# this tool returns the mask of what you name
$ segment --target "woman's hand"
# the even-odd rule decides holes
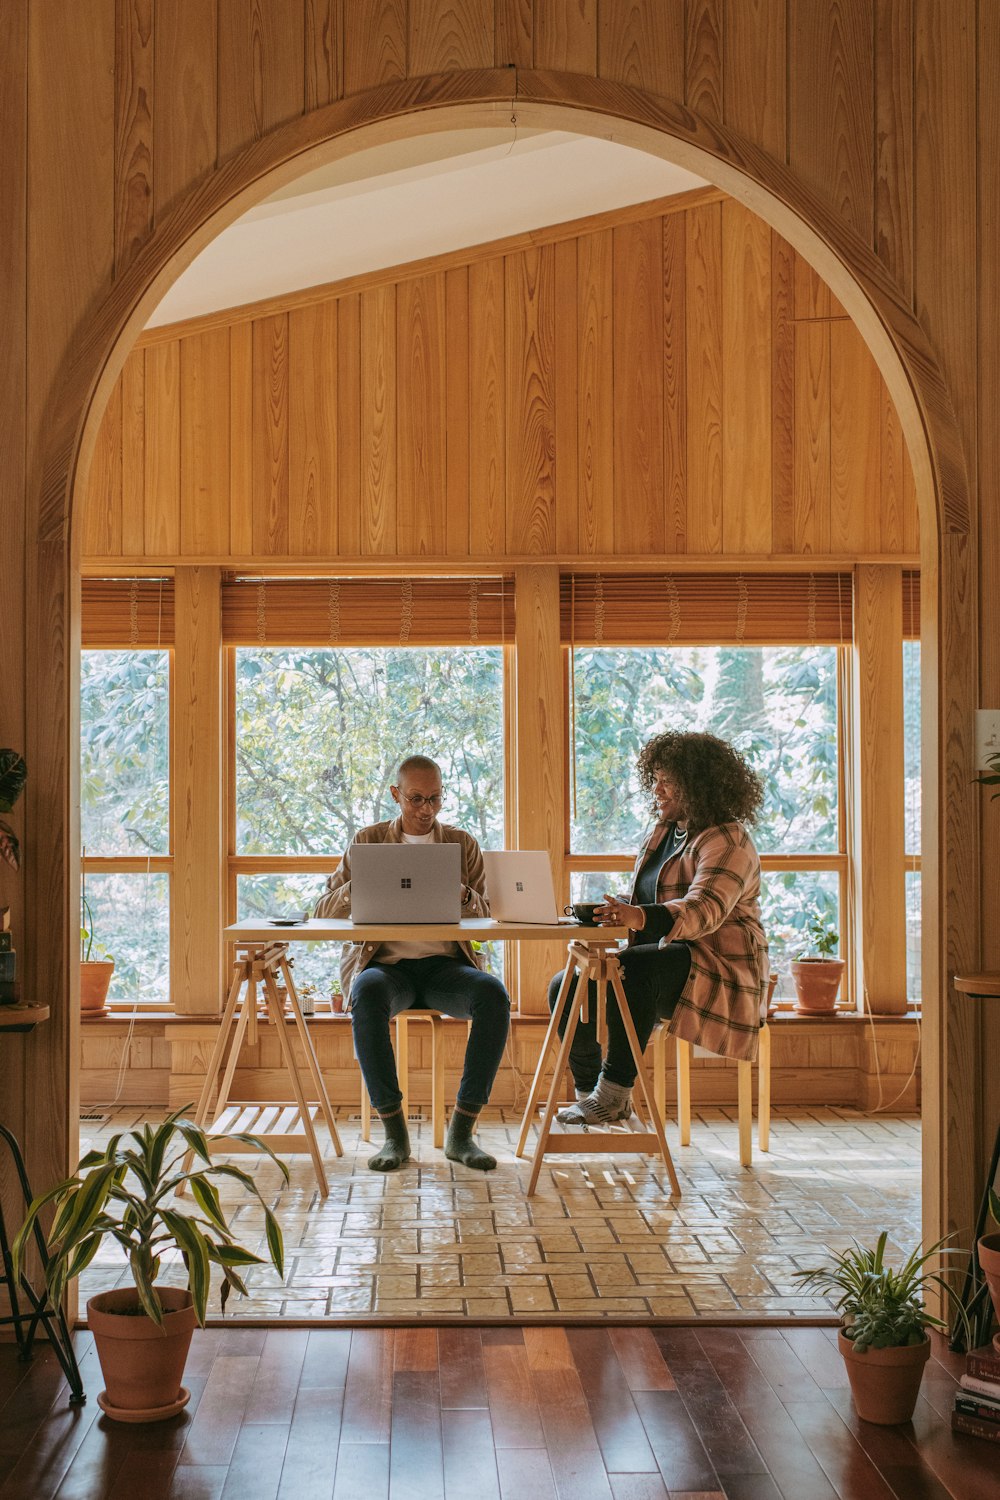
[[[599,925],[623,926],[631,930],[641,930],[645,925],[646,917],[641,907],[632,905],[609,893],[605,893],[604,904],[595,910],[595,917]]]

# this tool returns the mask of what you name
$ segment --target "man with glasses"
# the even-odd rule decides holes
[[[384,1126],[385,1142],[368,1164],[375,1171],[395,1171],[409,1159],[411,1150],[390,1036],[390,1021],[402,1011],[425,1006],[471,1022],[463,1073],[444,1148],[449,1159],[483,1171],[495,1169],[497,1160],[479,1147],[472,1135],[479,1113],[488,1100],[508,1035],[510,1002],[502,982],[483,970],[483,961],[466,942],[416,941],[345,944],[341,967],[342,987],[351,1011],[355,1049],[372,1104]],[[462,914],[469,917],[488,915],[483,857],[477,841],[468,833],[437,821],[443,798],[440,766],[425,755],[410,755],[399,764],[391,794],[401,812],[397,818],[359,830],[316,908],[316,917],[345,918],[351,911],[351,851],[357,843],[458,843],[461,851]]]

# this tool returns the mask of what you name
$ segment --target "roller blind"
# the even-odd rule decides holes
[[[903,639],[920,639],[920,575],[918,570],[904,570],[902,580]]]
[[[843,644],[852,640],[852,579],[849,573],[802,574],[648,573],[565,575],[561,580],[561,636],[564,644],[649,646],[692,645]]]
[[[260,577],[240,577],[222,583],[222,631],[226,645],[386,646],[399,645],[494,645],[514,641],[514,591],[510,578],[421,578],[271,579]]]
[[[83,648],[91,649],[115,649],[168,647],[174,644],[174,583],[172,577],[131,579],[125,578],[88,578],[82,580],[82,611],[81,634]]]

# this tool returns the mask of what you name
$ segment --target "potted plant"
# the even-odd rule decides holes
[[[246,1294],[241,1268],[266,1262],[264,1257],[239,1244],[230,1229],[216,1182],[232,1178],[258,1199],[264,1209],[268,1259],[283,1275],[283,1242],[279,1225],[250,1174],[233,1164],[213,1162],[205,1133],[185,1116],[190,1105],[158,1124],[111,1138],[103,1148],[87,1153],[73,1176],[34,1199],[12,1248],[15,1276],[22,1271],[34,1223],[49,1204],[56,1210],[49,1237],[46,1281],[53,1306],[59,1305],[68,1283],[89,1265],[106,1239],[115,1241],[127,1255],[134,1286],[98,1294],[87,1302],[88,1326],[93,1334],[107,1388],[97,1399],[108,1416],[127,1422],[164,1420],[180,1411],[190,1397],[181,1382],[194,1325],[204,1326],[213,1265],[221,1274],[222,1311],[232,1290]],[[166,1255],[179,1252],[186,1271],[187,1286],[156,1286]],[[288,1181],[288,1168],[257,1138],[240,1134],[213,1138],[248,1142],[272,1158]],[[190,1188],[194,1211],[185,1212],[173,1196],[182,1188]],[[196,1159],[188,1171],[181,1165],[189,1149]]]
[[[16,751],[6,748],[0,750],[0,813],[10,813],[23,791],[27,775],[26,763]],[[13,829],[5,820],[0,819],[0,856],[16,871],[20,865],[20,851],[19,840]]]
[[[844,961],[834,955],[839,943],[839,933],[826,918],[817,913],[812,917],[806,929],[810,941],[796,960],[792,961],[790,966],[796,991],[798,1012],[804,1014],[834,1013],[845,965]]]
[[[81,891],[81,929],[80,1002],[83,1015],[101,1015],[106,1013],[108,993],[115,965],[114,959],[98,941],[95,945],[93,911],[87,899],[84,885]]]
[[[977,1243],[977,1254],[980,1268],[987,1283],[997,1323],[1000,1325],[1000,1232],[995,1232],[990,1232],[980,1237]],[[989,1192],[989,1202],[990,1212],[998,1231],[1000,1231],[1000,1195],[992,1187]],[[1000,1332],[994,1338],[994,1346],[1000,1355]]]
[[[981,773],[974,778],[975,783],[985,786],[1000,786],[1000,752],[987,755],[986,760],[987,771]],[[993,793],[990,800],[997,800],[1000,796],[1000,790]]]
[[[848,1372],[854,1403],[861,1419],[880,1425],[894,1425],[911,1420],[929,1350],[928,1328],[946,1329],[946,1324],[926,1310],[923,1293],[931,1284],[943,1290],[967,1327],[967,1319],[962,1302],[943,1275],[929,1269],[928,1263],[938,1254],[961,1254],[956,1250],[942,1250],[943,1239],[922,1254],[918,1245],[899,1270],[885,1264],[886,1232],[881,1233],[873,1250],[855,1243],[826,1266],[794,1273],[807,1288],[840,1293],[836,1306],[843,1319],[837,1340]]]

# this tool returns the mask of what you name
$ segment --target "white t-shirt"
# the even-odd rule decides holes
[[[426,957],[443,955],[454,956],[458,950],[456,942],[439,941],[388,942],[381,945],[375,959],[378,964],[392,965],[402,959],[418,959]],[[402,837],[403,842],[409,844],[426,844],[434,841],[433,833],[422,835],[410,835],[403,832]]]

